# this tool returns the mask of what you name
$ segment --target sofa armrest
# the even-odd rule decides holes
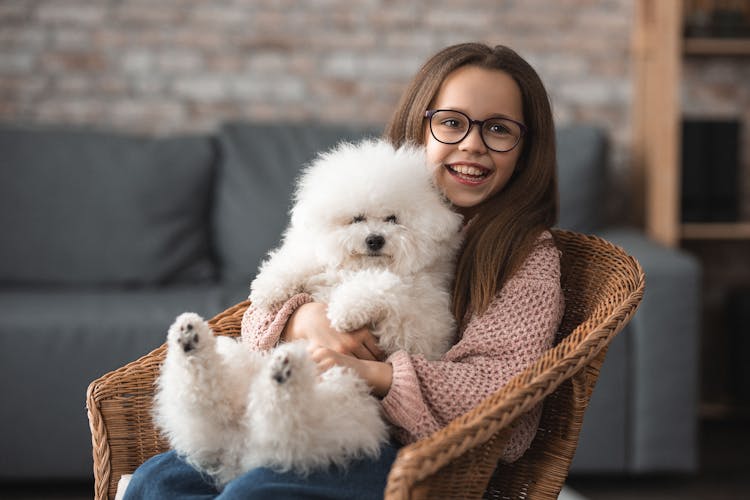
[[[665,247],[649,239],[641,231],[625,228],[606,228],[596,234],[622,247],[639,261],[646,274],[647,287],[640,309],[629,325],[628,346],[629,380],[628,451],[628,468],[631,472],[694,471],[697,466],[697,408],[699,392],[698,376],[699,368],[699,335],[701,319],[701,268],[697,259],[682,251]]]

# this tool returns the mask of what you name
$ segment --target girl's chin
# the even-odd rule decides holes
[[[470,198],[462,196],[455,196],[451,197],[449,192],[448,194],[448,198],[453,206],[455,211],[463,215],[473,214],[476,210],[483,200],[482,198],[476,198],[472,197]]]

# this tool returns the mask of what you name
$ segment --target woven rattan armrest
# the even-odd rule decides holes
[[[487,398],[470,412],[452,421],[449,425],[437,432],[401,449],[389,475],[386,499],[431,498],[428,486],[420,487],[419,483],[430,480],[435,475],[442,476],[441,498],[480,498],[496,466],[497,458],[501,455],[511,431],[511,424],[519,417],[532,409],[567,379],[574,377],[586,364],[570,362],[568,371],[550,367],[541,372],[536,364],[512,379],[510,383]],[[445,483],[456,484],[456,496],[451,495],[445,487]],[[465,485],[466,472],[454,469],[473,469],[472,479]],[[476,448],[487,448],[486,453],[477,453]],[[470,486],[475,486],[476,490],[471,495]],[[462,457],[466,463],[458,466]],[[447,477],[457,475],[455,481]],[[488,458],[485,463],[481,463],[484,456]],[[430,484],[429,489],[434,489],[434,484]],[[445,470],[446,466],[454,470]]]
[[[631,293],[624,293],[614,310],[611,302],[603,302],[597,307],[598,311],[589,312],[583,322],[533,364],[516,376],[506,385],[488,397],[471,411],[453,421],[441,430],[401,449],[389,475],[385,499],[434,498],[437,493],[440,498],[481,498],[496,468],[498,458],[507,443],[511,425],[516,419],[542,402],[564,383],[569,382],[574,397],[585,400],[584,407],[590,397],[610,341],[627,323],[635,312],[642,298],[644,276],[641,272],[633,277]],[[549,498],[556,498],[568,471],[560,470],[555,485],[549,485]],[[576,438],[582,421],[582,411],[579,420],[569,419],[570,425],[576,425]],[[575,449],[576,439],[573,448],[565,451],[572,458]]]

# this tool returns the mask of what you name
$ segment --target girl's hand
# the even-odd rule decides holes
[[[350,332],[341,332],[332,327],[326,315],[327,305],[322,303],[312,302],[300,306],[289,318],[281,336],[281,340],[290,342],[295,340],[306,339],[312,342],[313,346],[321,346],[343,355],[353,356],[362,360],[375,361],[384,359],[384,354],[378,345],[376,337],[366,328],[361,329]]]
[[[342,354],[326,347],[316,346],[310,346],[310,354],[312,358],[317,364],[319,372],[323,372],[334,366],[340,366],[352,369],[370,386],[373,394],[378,397],[384,397],[390,389],[392,382],[392,364],[383,362],[358,359],[349,355]]]

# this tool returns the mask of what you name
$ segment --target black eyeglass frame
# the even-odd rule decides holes
[[[511,151],[519,144],[521,140],[526,134],[528,130],[525,124],[506,117],[495,117],[485,120],[474,120],[465,113],[456,110],[448,109],[425,110],[424,118],[429,119],[430,132],[434,139],[443,144],[457,144],[463,141],[469,134],[473,126],[476,125],[479,127],[479,134],[485,146],[490,150],[496,152],[507,152]],[[490,147],[485,139],[483,131],[483,124],[489,121],[498,119],[508,121],[518,125],[521,131],[515,143],[510,148],[501,150]],[[432,127],[432,117],[439,112],[450,112],[459,114],[465,117],[468,121],[469,125],[464,135],[459,139],[455,141],[444,141],[437,138]]]

